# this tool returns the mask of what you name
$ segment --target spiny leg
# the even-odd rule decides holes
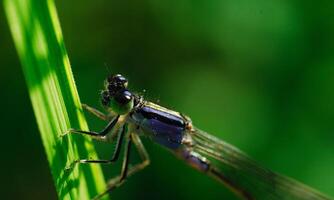
[[[108,115],[107,115],[100,111],[92,107],[87,105],[88,104],[82,104],[82,107],[90,113],[99,118],[102,120],[107,121],[111,120],[111,117]]]
[[[73,133],[87,135],[95,139],[103,141],[106,141],[106,135],[111,132],[111,131],[118,121],[119,117],[119,115],[118,115],[113,119],[112,119],[102,131],[98,132],[91,131],[87,131],[71,129],[70,128],[69,133]],[[116,135],[117,131],[115,131],[115,135]]]
[[[141,170],[150,164],[150,159],[148,154],[138,135],[135,133],[131,133],[131,137],[133,142],[134,143],[137,150],[142,161],[131,168],[129,169],[128,176],[130,176],[137,172],[137,171]]]
[[[118,187],[124,183],[125,179],[129,177],[148,166],[150,162],[149,156],[139,137],[136,133],[131,133],[130,138],[130,139],[134,144],[136,148],[138,151],[139,155],[142,160],[143,161],[139,163],[128,169],[128,161],[124,162],[123,163],[122,172],[121,170],[121,175],[115,177],[109,180],[108,183],[106,190],[102,193],[98,195],[93,199],[96,200],[100,199],[109,192]],[[129,160],[129,153],[130,149],[127,150],[128,154],[128,155],[125,155],[127,159],[128,160]]]
[[[84,164],[87,163],[95,163],[110,164],[118,160],[123,141],[124,136],[126,133],[127,132],[126,125],[123,125],[121,132],[119,135],[118,140],[117,138],[116,146],[111,159],[107,160],[103,159],[96,160],[86,159],[77,160],[76,163]]]
[[[126,146],[124,154],[123,162],[121,171],[121,175],[116,178],[118,178],[117,182],[122,182],[124,178],[125,178],[128,171],[128,167],[129,161],[130,153],[132,142],[130,137],[125,138],[127,139]],[[112,188],[107,187],[107,188],[104,192],[100,194],[95,197],[94,196],[94,200],[97,200],[101,198],[111,190]]]

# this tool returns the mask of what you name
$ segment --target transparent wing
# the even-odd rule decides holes
[[[329,200],[330,198],[311,188],[290,178],[280,175],[262,167],[239,150],[231,145],[224,142],[215,137],[197,129],[195,129],[191,134],[194,140],[195,140],[194,151],[208,158],[212,164],[212,166],[208,173],[209,175],[222,182],[237,194],[244,199],[271,200],[294,200],[298,199],[305,200]]]

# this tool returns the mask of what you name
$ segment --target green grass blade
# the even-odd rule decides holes
[[[98,165],[92,165],[79,167],[75,167],[72,171],[68,172],[63,169],[74,160],[80,158],[96,157],[95,151],[89,140],[85,138],[71,135],[62,137],[59,136],[71,127],[83,129],[84,130],[88,128],[83,114],[78,94],[75,86],[58,19],[55,6],[53,0],[42,1],[34,0],[4,0],[4,6],[8,21],[23,68],[31,100],[37,121],[43,143],[55,183],[57,192],[60,199],[89,199],[105,189],[105,184],[102,172]]]

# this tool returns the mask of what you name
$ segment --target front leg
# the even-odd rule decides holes
[[[108,184],[106,190],[100,194],[95,197],[94,200],[98,200],[102,198],[105,195],[117,188],[121,186],[128,177],[140,171],[150,164],[150,161],[149,156],[146,150],[137,134],[138,133],[131,133],[130,136],[127,146],[125,150],[124,158],[122,168],[120,175],[113,178],[108,181]],[[129,162],[130,150],[132,142],[134,144],[137,150],[142,161],[129,168]]]
[[[127,126],[126,124],[120,129],[122,129],[117,140],[116,146],[111,159],[107,160],[100,160],[102,159],[97,160],[85,159],[78,160],[73,163],[71,167],[76,164],[78,163],[79,164],[96,163],[106,164],[110,164],[118,160],[122,146],[124,135],[128,134],[127,133]]]
[[[107,142],[108,140],[107,134],[110,133],[117,123],[120,116],[118,115],[113,119],[111,120],[103,130],[98,132],[91,131],[87,131],[71,129],[65,134],[72,133],[74,133],[83,135],[87,135],[97,140],[98,140],[102,141]],[[114,131],[114,135],[110,137],[113,138],[117,135],[117,131]]]
[[[112,117],[98,110],[97,109],[87,105],[88,104],[82,104],[83,109],[84,109],[95,116],[101,119],[101,120],[108,121],[112,119]]]

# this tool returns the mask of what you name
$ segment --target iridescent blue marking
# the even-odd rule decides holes
[[[172,149],[176,149],[182,144],[182,140],[184,135],[185,125],[183,118],[179,115],[175,114],[171,112],[167,112],[159,107],[152,106],[148,105],[144,105],[144,106],[138,109],[131,114],[131,118],[135,123],[139,125],[142,130],[153,140],[158,143],[168,148]]]

